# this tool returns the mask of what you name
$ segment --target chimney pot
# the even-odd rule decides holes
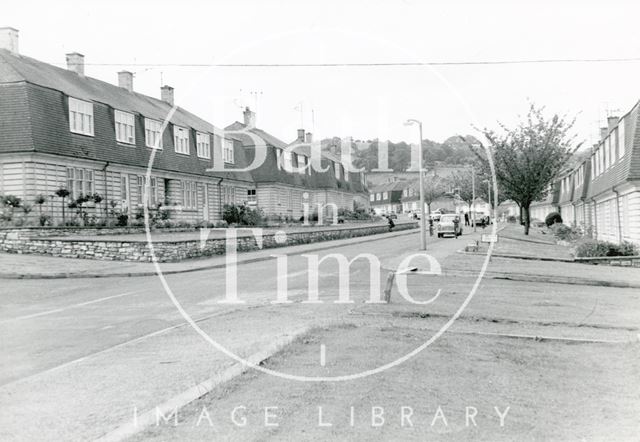
[[[608,130],[609,131],[610,131],[617,125],[619,121],[619,117],[615,116],[611,116],[607,118]]]
[[[79,53],[75,52],[66,54],[66,58],[67,66],[68,70],[75,72],[79,75],[84,75],[84,55]]]
[[[256,127],[256,116],[255,112],[251,111],[249,107],[246,107],[243,113],[244,120],[244,124],[249,127],[252,128]]]
[[[306,135],[305,141],[308,143],[312,143],[312,134],[311,132],[307,132]]]
[[[0,27],[0,48],[6,49],[17,54],[19,51],[19,32],[17,29],[10,27]]]
[[[297,140],[301,142],[304,142],[305,140],[305,130],[303,129],[298,129],[297,132]]]
[[[172,106],[174,106],[174,88],[170,86],[166,85],[165,85],[161,87],[161,100],[164,101]]]
[[[118,72],[118,85],[119,87],[127,89],[129,92],[133,92],[133,73],[132,73],[128,71],[122,71]]]
[[[600,130],[600,139],[602,140],[607,136],[608,132],[608,127],[601,127]]]

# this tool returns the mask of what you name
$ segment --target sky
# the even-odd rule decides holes
[[[134,90],[159,98],[161,83],[175,87],[176,103],[221,128],[241,118],[244,105],[257,111],[257,126],[288,142],[295,139],[298,127],[314,133],[314,138],[334,136],[414,142],[419,138],[416,127],[403,124],[409,117],[423,122],[423,138],[441,141],[455,134],[477,134],[477,128],[496,128],[499,122],[512,126],[525,115],[531,102],[545,107],[546,111],[576,118],[575,135],[588,146],[594,143],[608,115],[624,115],[640,98],[640,36],[637,19],[640,14],[640,1],[458,1],[376,0],[272,1],[242,0],[187,1],[72,1],[40,2],[25,0],[3,4],[0,25],[20,29],[20,54],[65,67],[65,53],[77,51],[85,55],[86,75],[116,84],[118,70],[134,71]],[[225,67],[220,64],[303,64],[420,62],[471,62],[544,59],[603,59],[635,57],[636,61],[416,66],[347,66]]]

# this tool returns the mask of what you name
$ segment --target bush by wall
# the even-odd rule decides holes
[[[582,241],[577,245],[575,253],[576,257],[595,257],[618,256],[635,256],[640,255],[640,252],[637,246],[632,243],[624,241],[620,244],[617,244],[605,241],[600,241],[592,239],[587,239]]]
[[[545,218],[545,223],[547,227],[551,227],[553,224],[558,223],[562,223],[563,221],[561,215],[557,212],[550,212]]]

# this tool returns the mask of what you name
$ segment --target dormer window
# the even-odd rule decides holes
[[[173,129],[174,133],[174,144],[175,152],[182,154],[189,155],[190,151],[189,150],[189,133],[188,129],[178,126],[174,125]]]
[[[115,123],[116,141],[129,144],[135,144],[135,118],[133,114],[117,110],[115,110]]]
[[[198,157],[207,159],[211,159],[210,140],[209,134],[205,133],[198,132],[196,133],[197,153]]]
[[[334,162],[334,166],[335,176],[337,180],[341,179],[341,175],[340,164],[336,162]]]
[[[234,162],[234,145],[232,140],[228,139],[223,139],[223,158],[225,163],[233,164]]]
[[[161,136],[162,124],[158,121],[146,118],[145,119],[145,140],[146,146],[151,148],[162,149],[162,138]]]
[[[69,111],[70,131],[75,133],[92,136],[94,135],[93,104],[90,102],[84,101],[69,97]]]

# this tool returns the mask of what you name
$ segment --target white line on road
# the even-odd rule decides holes
[[[108,300],[126,296],[138,293],[141,291],[132,291],[118,294],[93,300],[75,304],[64,307],[27,315],[1,320],[0,323],[30,319],[34,318],[48,315],[65,311],[71,309],[93,304],[103,302]]]

